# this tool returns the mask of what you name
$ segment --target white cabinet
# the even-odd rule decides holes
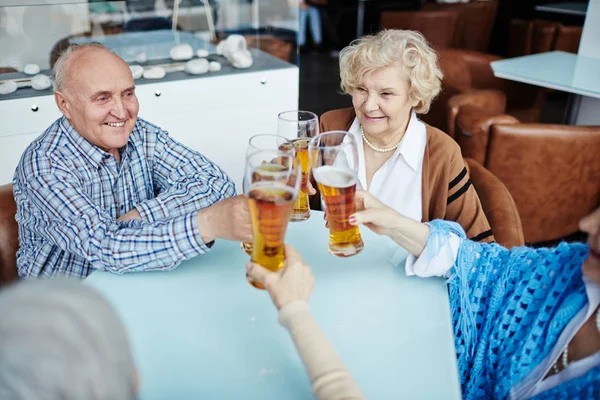
[[[259,133],[275,133],[278,112],[298,108],[298,67],[288,64],[276,68],[242,72],[168,81],[136,81],[136,91],[140,105],[139,116],[167,130],[173,138],[200,152],[215,162],[231,176],[240,193],[246,147],[249,137]],[[57,118],[61,115],[56,106],[52,95],[0,101],[0,184],[10,182],[22,153],[29,143],[38,136]]]

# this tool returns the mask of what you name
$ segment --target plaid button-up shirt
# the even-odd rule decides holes
[[[113,156],[91,144],[76,132],[66,118],[62,117],[56,121],[25,150],[13,179],[19,229],[20,246],[17,256],[17,266],[21,277],[58,274],[84,278],[95,269],[119,273],[147,270],[166,270],[174,267],[184,260],[207,251],[208,247],[202,241],[196,212],[236,193],[234,184],[226,174],[209,160],[169,137],[166,131],[139,118],[125,147],[121,149],[121,164]],[[120,222],[116,219],[135,207],[143,219]]]

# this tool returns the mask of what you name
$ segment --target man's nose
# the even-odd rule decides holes
[[[126,119],[127,117],[127,111],[123,102],[120,98],[115,98],[115,100],[113,104],[113,108],[111,112],[116,118],[121,119]]]

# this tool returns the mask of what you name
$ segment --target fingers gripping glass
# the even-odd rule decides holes
[[[355,201],[356,186],[358,181],[357,176],[358,154],[356,141],[352,135],[344,131],[333,131],[320,134],[311,140],[309,146],[309,153],[313,175],[319,187],[321,195],[324,201],[330,230],[329,253],[339,257],[348,257],[359,253],[364,246],[358,227],[349,224],[349,216],[356,212]]]
[[[253,152],[246,159],[246,179],[248,186],[246,193],[248,200],[251,219],[253,236],[251,257],[252,261],[272,271],[276,271],[283,267],[285,259],[284,248],[284,238],[293,204],[298,195],[301,181],[301,171],[297,159],[288,153],[272,150]],[[258,288],[263,289],[262,285],[249,279],[250,283]]]
[[[307,185],[309,180],[310,172],[310,163],[308,153],[308,144],[310,139],[318,134],[318,117],[312,112],[295,110],[283,112],[278,115],[278,134],[290,140],[293,144],[294,153],[300,162],[302,173],[302,177],[301,190],[298,198],[294,204],[291,220],[295,222],[307,220],[310,216]]]

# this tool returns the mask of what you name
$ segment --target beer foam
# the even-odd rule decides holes
[[[255,190],[267,192],[274,192],[289,193],[294,195],[294,188],[293,188],[286,184],[278,181],[258,181],[253,183],[252,183],[250,187],[250,191]]]
[[[313,174],[316,181],[327,186],[339,188],[345,188],[357,184],[357,179],[353,171],[333,166],[326,165],[317,168],[313,170]]]

